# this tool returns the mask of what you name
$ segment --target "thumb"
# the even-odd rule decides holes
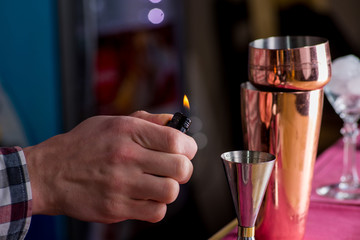
[[[171,114],[151,114],[145,111],[141,110],[142,111],[137,111],[131,114],[130,116],[142,119],[159,125],[166,125],[171,119],[173,115]]]

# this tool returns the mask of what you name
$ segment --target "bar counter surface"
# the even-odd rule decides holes
[[[340,177],[342,169],[343,147],[343,142],[341,138],[333,145],[322,153],[317,159],[315,166],[312,184],[312,189],[310,205],[307,220],[304,240],[327,240],[331,239],[344,240],[360,240],[360,200],[336,200],[319,196],[315,192],[315,188],[331,183],[337,183]],[[210,238],[210,240],[236,240],[237,234],[237,220],[235,219],[222,229]],[[358,170],[360,173],[360,145],[358,140],[357,153],[356,152]]]

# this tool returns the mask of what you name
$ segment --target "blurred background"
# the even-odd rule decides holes
[[[128,221],[109,225],[82,222],[63,216],[34,216],[27,239],[32,240],[52,239],[97,240],[142,239],[207,239],[235,217],[229,191],[219,156],[222,152],[242,148],[242,138],[240,112],[240,83],[247,81],[247,47],[249,42],[255,39],[278,35],[314,35],[329,39],[332,59],[349,54],[360,55],[359,1],[355,0],[177,0],[70,0],[52,1],[48,0],[26,1],[1,0],[0,6],[0,141],[2,146],[15,145],[25,146],[36,144],[52,136],[69,130],[87,117],[98,114],[128,114],[140,108],[154,113],[179,111],[182,107],[182,98],[185,93],[189,98],[193,123],[190,134],[196,139],[200,150],[194,160],[194,174],[190,182],[182,186],[179,198],[169,206],[167,215],[163,221],[153,224],[137,221]],[[340,138],[341,121],[325,99],[323,118],[319,144],[319,154]]]

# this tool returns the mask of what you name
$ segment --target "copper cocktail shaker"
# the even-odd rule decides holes
[[[248,150],[268,152],[276,156],[276,161],[258,217],[256,227],[256,233],[257,239],[285,239],[298,240],[303,239],[310,198],[312,176],[317,150],[321,121],[324,94],[322,88],[331,79],[331,61],[328,41],[322,38],[306,36],[289,36],[287,37],[274,37],[256,40],[249,44],[249,82],[243,83],[241,87],[241,109],[245,146]]]

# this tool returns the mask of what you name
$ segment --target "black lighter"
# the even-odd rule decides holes
[[[191,119],[186,116],[182,113],[180,112],[176,112],[173,117],[166,125],[173,128],[177,129],[182,132],[185,133],[187,132],[191,124]]]

